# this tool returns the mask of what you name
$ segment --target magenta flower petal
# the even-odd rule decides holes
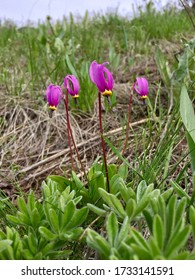
[[[68,93],[74,97],[78,97],[78,93],[80,88],[79,83],[75,76],[73,75],[67,75],[64,79],[64,87],[67,89]]]
[[[111,95],[114,84],[114,80],[112,75],[109,70],[105,67],[105,64],[108,64],[108,62],[105,62],[101,64],[99,64],[95,61],[93,61],[90,66],[89,73],[91,80],[97,87],[100,92],[104,95]]]
[[[147,98],[148,92],[149,91],[148,82],[146,78],[141,77],[137,77],[133,87],[136,92],[143,98]]]
[[[51,84],[47,87],[46,92],[46,99],[51,109],[55,110],[57,107],[59,103],[62,98],[62,91],[60,87],[61,86],[58,86]]]

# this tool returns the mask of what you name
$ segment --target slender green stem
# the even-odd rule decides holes
[[[129,103],[128,110],[128,117],[126,129],[126,137],[125,139],[123,148],[121,153],[123,156],[128,142],[129,131],[130,129],[131,111],[132,102],[133,94],[133,88],[130,93]]]
[[[101,142],[102,146],[103,158],[105,169],[107,184],[107,189],[110,194],[110,188],[109,179],[107,163],[105,147],[105,142],[103,136],[102,118],[102,114],[101,101],[101,92],[98,92],[99,108],[99,122],[100,130]]]
[[[64,101],[66,112],[67,129],[67,134],[68,144],[70,152],[70,161],[72,169],[74,170],[74,167],[72,153],[71,143],[70,134],[70,124],[68,110],[68,92],[66,95],[66,99],[64,99]]]

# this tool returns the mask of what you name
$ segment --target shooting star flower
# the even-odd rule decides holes
[[[53,84],[51,84],[47,87],[46,92],[46,99],[48,103],[50,109],[52,110],[56,110],[57,107],[62,98],[62,91],[60,87],[61,86],[57,86]]]
[[[105,67],[105,64],[108,64],[108,62],[105,62],[101,64],[99,64],[95,61],[93,61],[90,66],[89,73],[91,81],[96,85],[98,89],[102,94],[104,96],[108,96],[112,95],[112,91],[114,84],[114,80],[112,75],[109,70]]]
[[[148,95],[149,88],[148,87],[148,82],[146,78],[141,77],[137,77],[136,80],[136,81],[133,86],[133,89],[140,95],[142,99],[146,99]]]
[[[69,94],[74,98],[78,98],[79,97],[78,93],[80,88],[79,83],[77,79],[74,75],[67,75],[64,79],[64,86]]]

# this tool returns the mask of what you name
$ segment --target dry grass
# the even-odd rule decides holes
[[[50,118],[47,106],[36,109],[33,103],[24,96],[23,98],[14,98],[8,97],[1,108],[1,125],[0,129],[1,133],[0,142],[1,147],[0,160],[0,175],[1,181],[0,186],[4,191],[10,195],[18,191],[18,186],[21,191],[26,191],[30,188],[36,189],[40,187],[40,183],[48,174],[69,174],[70,170],[69,148],[67,146],[67,133],[65,113],[63,108],[59,108]],[[101,155],[97,107],[95,103],[94,112],[90,114],[77,111],[70,111],[70,119],[74,138],[77,145],[82,162],[86,170],[88,169],[97,157]],[[105,119],[105,130],[111,137],[119,142],[123,141],[125,133],[124,128],[128,100],[129,84],[116,84],[115,89],[117,93],[118,104],[108,113],[103,112]],[[132,122],[135,122],[135,126],[140,124],[138,121],[147,117],[137,98],[132,115]],[[108,148],[108,162],[114,162],[113,156]],[[136,107],[139,106],[144,112],[140,111],[139,116],[136,116]],[[0,99],[4,100],[4,94],[2,90],[0,93]],[[77,168],[76,172],[80,174],[79,163],[77,162]],[[74,159],[77,161],[76,154],[74,154]]]
[[[7,95],[5,100],[6,88],[0,90],[0,136],[0,186],[9,196],[20,191],[26,192],[31,188],[35,190],[40,189],[41,181],[45,179],[49,174],[57,174],[69,176],[71,170],[69,149],[67,146],[67,129],[64,109],[62,104],[58,109],[50,118],[46,103],[43,107],[31,99],[28,94],[18,97],[12,97]],[[79,151],[80,157],[85,168],[87,170],[98,156],[101,156],[101,150],[98,119],[97,104],[95,104],[92,114],[82,112],[78,110],[70,111],[70,118],[73,135]],[[125,134],[124,127],[126,123],[126,117],[129,97],[130,85],[128,75],[121,75],[119,74],[114,87],[117,98],[117,104],[108,114],[103,110],[105,129],[111,140],[117,147],[121,147],[124,140]],[[160,82],[160,77],[153,57],[144,58],[138,58],[138,62],[131,69],[131,75],[142,75],[142,69],[148,69],[148,73],[147,77],[150,82],[150,92],[152,99],[155,94],[157,88],[155,83]],[[131,115],[131,123],[134,123],[134,128],[131,132],[131,137],[135,132],[139,138],[140,128],[141,122],[148,118],[146,109],[135,94]],[[127,149],[125,156],[130,160],[133,155],[133,147],[134,143],[131,143],[131,149]],[[115,162],[116,160],[108,146],[108,163]],[[161,103],[167,106],[167,94],[165,89],[165,95],[162,95]],[[80,167],[78,161],[76,173],[80,174]],[[73,158],[77,161],[76,152]]]

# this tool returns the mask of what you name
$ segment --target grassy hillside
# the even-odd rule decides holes
[[[0,25],[0,142],[1,147],[0,160],[0,244],[0,259],[187,259],[194,259],[195,216],[194,147],[194,75],[195,71],[194,56],[195,47],[193,26],[185,10],[178,10],[174,7],[157,12],[150,2],[144,11],[140,10],[139,15],[131,20],[120,17],[116,14],[97,15],[92,18],[86,13],[84,18],[76,19],[71,15],[54,24],[51,18],[47,18],[46,22],[35,27],[27,26],[19,28],[11,22],[6,22]],[[115,81],[110,107],[102,97],[102,117],[110,187],[109,191],[106,171],[102,156],[98,109],[98,90],[89,78],[89,66],[94,59],[99,63],[110,62],[107,66]],[[63,87],[64,77],[68,74],[76,76],[80,84],[79,98],[75,104],[74,99],[69,98],[69,115],[72,132],[77,148],[72,144],[70,149],[67,134],[67,117],[63,101],[52,115],[45,99],[46,88],[51,83]],[[146,77],[149,83],[149,94],[144,104],[137,92],[133,92],[132,103],[129,104],[133,85],[137,77]],[[130,128],[128,138],[126,131],[129,124]],[[125,138],[128,146],[123,150]],[[71,152],[74,163],[71,162]]]

